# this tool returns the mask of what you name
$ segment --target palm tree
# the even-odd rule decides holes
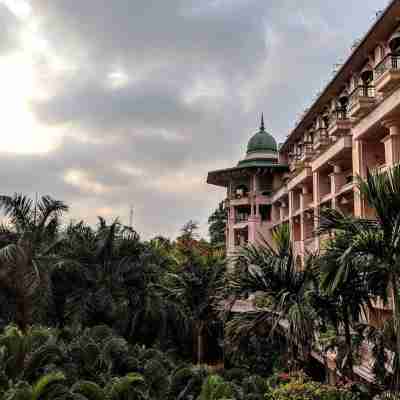
[[[340,351],[344,364],[341,368],[346,371],[349,377],[353,377],[353,368],[354,364],[353,351],[353,340],[352,329],[362,321],[367,319],[367,309],[372,307],[370,299],[371,293],[369,289],[370,283],[370,276],[366,264],[360,265],[356,264],[356,260],[348,259],[346,264],[342,264],[341,256],[346,251],[349,241],[348,237],[343,233],[337,235],[327,243],[323,253],[317,261],[319,269],[319,279],[322,292],[328,296],[334,304],[335,308],[335,318],[330,320],[336,329],[337,335],[335,342],[337,343],[340,336],[339,325],[343,326],[344,331],[345,345],[344,351]]]
[[[58,233],[60,225],[60,216],[69,209],[63,202],[55,200],[48,196],[43,196],[35,202],[27,197],[19,194],[12,196],[0,196],[0,206],[10,224],[1,226],[0,233],[0,287],[13,295],[16,302],[16,321],[21,330],[26,332],[32,317],[32,298],[41,281],[46,281],[46,267],[54,255],[55,248],[58,243]]]
[[[201,259],[192,258],[191,264],[183,265],[180,272],[167,274],[164,286],[166,292],[166,296],[181,308],[191,322],[194,329],[194,343],[196,343],[196,359],[199,364],[204,361],[205,345],[205,338],[206,334],[216,330],[215,324],[218,324],[218,315],[215,307],[216,297],[223,281],[225,270],[225,264],[224,260],[217,257],[208,257]]]
[[[394,365],[396,385],[400,387],[400,293],[399,289],[400,267],[400,165],[384,173],[372,173],[368,171],[366,180],[358,178],[358,188],[362,199],[375,213],[377,219],[371,220],[346,216],[336,210],[323,210],[321,214],[321,225],[320,232],[336,232],[343,233],[348,241],[345,251],[340,255],[339,262],[341,266],[337,272],[337,277],[333,282],[333,289],[335,289],[345,276],[347,270],[347,266],[354,262],[360,265],[364,264],[368,266],[368,271],[370,275],[370,280],[373,284],[371,288],[372,293],[379,295],[386,301],[390,295],[393,295],[394,303],[394,330],[396,334],[396,354]]]
[[[238,317],[228,324],[228,336],[238,339],[241,334],[247,334],[263,325],[269,326],[272,334],[278,330],[287,338],[290,344],[291,353],[293,363],[297,358],[298,348],[306,355],[310,352],[314,335],[316,315],[312,311],[308,299],[308,294],[312,287],[312,270],[308,265],[304,271],[298,270],[290,241],[289,227],[283,226],[275,231],[273,237],[274,242],[273,246],[265,241],[262,246],[251,246],[243,248],[236,261],[236,273],[231,277],[229,286],[233,289],[231,293],[237,297],[244,296],[257,291],[263,291],[270,302],[268,309],[253,312],[247,315]]]

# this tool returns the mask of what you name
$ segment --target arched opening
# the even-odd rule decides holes
[[[364,86],[367,86],[371,84],[373,80],[373,72],[372,68],[368,67],[361,73],[360,77]]]
[[[400,31],[398,31],[394,33],[389,40],[389,47],[392,53],[393,54],[397,55],[400,54]]]
[[[242,184],[240,185],[238,185],[235,189],[235,196],[236,198],[240,198],[247,197],[249,192],[249,188],[246,185]]]
[[[349,100],[349,96],[347,90],[344,90],[341,94],[338,99],[337,105],[337,109],[336,109],[338,120],[343,120],[347,119],[347,115]]]

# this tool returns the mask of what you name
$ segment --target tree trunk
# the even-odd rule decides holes
[[[17,293],[16,298],[16,323],[19,329],[25,334],[27,333],[28,327],[31,321],[30,320],[31,313],[30,306],[30,299],[29,299],[25,296]]]
[[[345,338],[346,344],[348,348],[348,359],[349,376],[353,381],[354,376],[353,365],[354,367],[353,356],[353,350],[351,333],[350,328],[349,316],[347,306],[344,306],[343,311],[343,320],[345,332]]]
[[[203,331],[204,326],[202,322],[198,322],[197,327],[197,363],[200,365],[203,361],[204,354],[203,343]]]

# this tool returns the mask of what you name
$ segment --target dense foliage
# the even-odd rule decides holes
[[[83,222],[64,223],[68,206],[47,196],[34,201],[22,195],[0,196],[0,204],[7,222],[0,227],[0,399],[157,400],[204,400],[365,399],[366,388],[358,383],[353,368],[362,362],[363,350],[368,342],[375,378],[374,391],[387,389],[397,393],[400,387],[400,305],[398,258],[400,238],[400,167],[384,175],[368,175],[367,181],[359,181],[360,192],[378,218],[372,221],[351,217],[336,210],[321,210],[320,235],[331,234],[320,254],[309,255],[301,269],[291,245],[289,228],[285,225],[273,233],[274,244],[245,247],[239,252],[232,268],[227,269],[222,248],[227,214],[221,204],[210,218],[211,243],[198,237],[196,221],[189,221],[183,228],[175,242],[160,236],[144,242],[135,231],[116,220],[110,223],[100,218],[95,228]],[[373,326],[368,326],[365,319],[378,299],[387,302],[394,298],[394,317]],[[311,381],[305,374],[321,382],[325,381],[325,368],[310,355],[318,354],[326,365],[329,361],[326,355],[333,354],[341,378],[334,387]],[[238,299],[255,305],[252,312],[233,312],[232,307]]]

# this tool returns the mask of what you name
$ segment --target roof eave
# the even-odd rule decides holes
[[[393,0],[385,9],[378,18],[349,57],[325,88],[321,94],[291,133],[281,147],[280,151],[287,151],[288,146],[296,137],[299,133],[303,132],[316,116],[320,112],[320,108],[324,107],[332,96],[332,92],[340,91],[340,86],[343,85],[346,80],[350,78],[351,73],[355,69],[353,64],[360,63],[362,58],[366,59],[366,55],[371,52],[366,50],[367,45],[379,28],[383,31],[385,27],[390,30],[388,26],[385,25],[386,21],[385,20],[393,14],[396,23],[392,25],[398,25],[399,23],[396,17],[400,16],[400,0]],[[396,15],[396,9],[399,9],[398,15]],[[375,47],[378,43],[374,43]]]

